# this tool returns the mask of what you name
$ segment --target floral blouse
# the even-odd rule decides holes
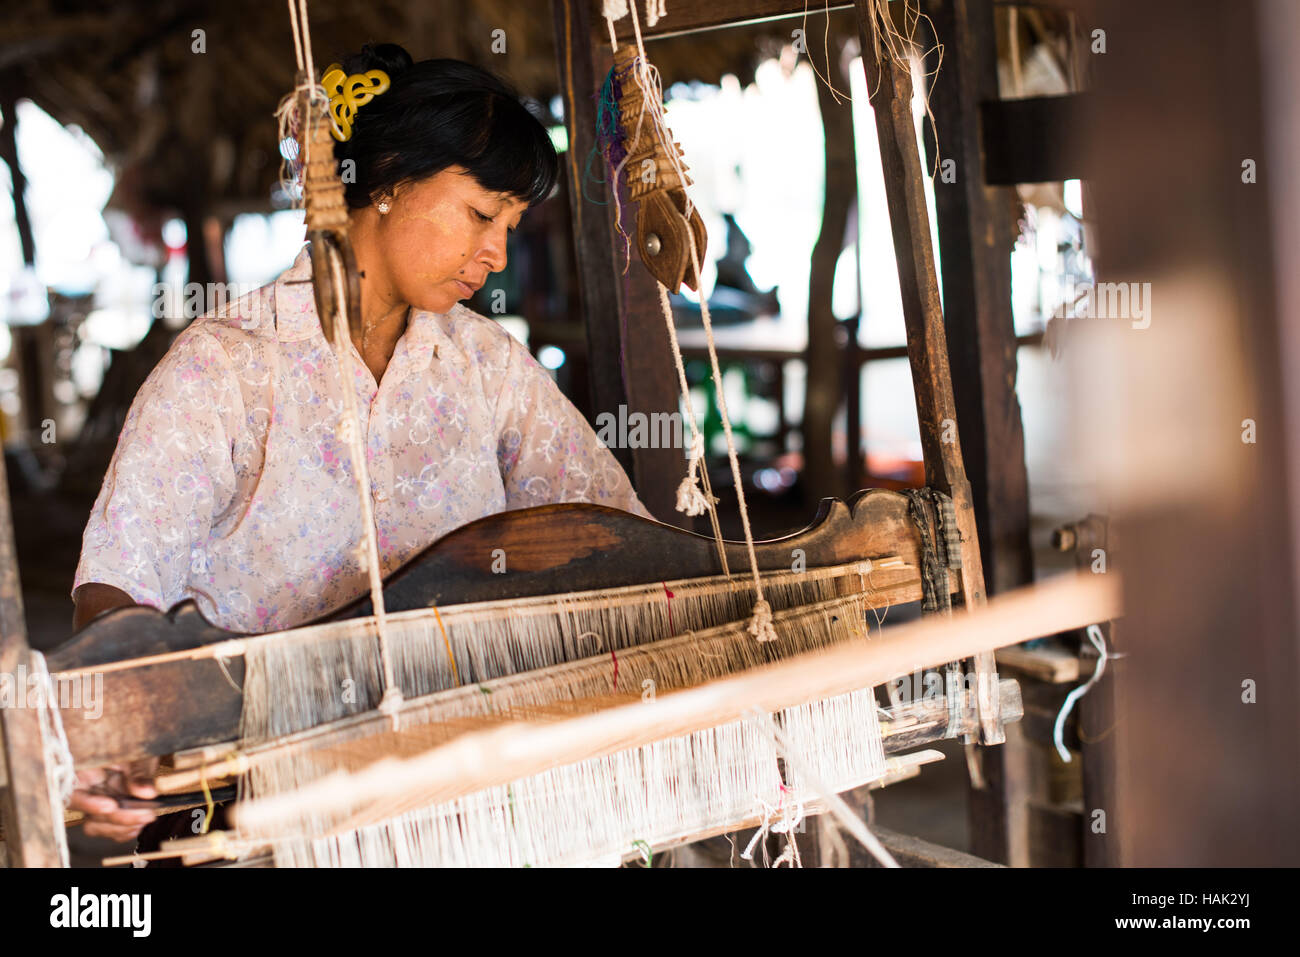
[[[291,628],[345,604],[369,590],[361,555],[362,517],[347,445],[337,436],[343,407],[340,372],[316,316],[309,247],[304,247],[292,267],[272,283],[185,328],[135,397],[86,529],[73,588],[96,581],[122,589],[138,603],[165,609],[192,597],[208,620],[231,631],[258,632]],[[500,511],[557,502],[593,502],[649,517],[615,458],[528,351],[499,324],[458,304],[443,315],[414,310],[378,385],[354,348],[350,374],[365,443],[383,575],[387,575],[441,536],[474,519]]]

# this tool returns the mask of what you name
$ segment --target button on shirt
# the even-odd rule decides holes
[[[347,446],[338,435],[343,408],[340,371],[316,317],[309,247],[304,248],[292,267],[271,284],[186,327],[141,388],[128,414],[112,461],[86,528],[74,586],[96,581],[122,589],[138,603],[165,609],[192,597],[208,621],[233,631],[260,632],[294,627],[347,603],[369,589],[360,554],[363,527],[357,486]],[[444,315],[414,310],[379,384],[353,348],[349,371],[365,446],[383,575],[393,571],[435,540],[469,521],[501,511],[557,502],[593,502],[649,517],[617,461],[539,363],[500,325],[458,304]]]

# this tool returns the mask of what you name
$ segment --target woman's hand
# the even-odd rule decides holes
[[[152,781],[159,765],[156,757],[133,762],[77,772],[77,788],[70,799],[69,806],[86,814],[85,833],[90,836],[107,837],[120,842],[134,841],[144,826],[155,819],[156,812],[153,808],[123,806],[158,797]]]

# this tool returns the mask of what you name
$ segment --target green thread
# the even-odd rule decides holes
[[[645,848],[641,853],[645,861],[643,867],[647,868],[652,867],[653,855],[653,850],[647,841],[643,840],[637,840],[632,843],[632,847],[639,850]]]

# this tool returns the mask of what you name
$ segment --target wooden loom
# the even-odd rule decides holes
[[[611,687],[583,694],[590,707],[528,702],[496,715],[456,712],[452,686],[405,688],[404,715],[424,708],[434,721],[406,742],[411,753],[447,756],[481,739],[469,735],[520,730],[520,718],[554,723],[558,731],[590,709],[621,713],[644,693],[641,684],[625,685],[637,652],[673,640],[687,653],[696,643],[673,638],[684,630],[705,632],[743,619],[745,583],[730,589],[718,580],[724,567],[744,568],[747,550],[596,506],[563,505],[490,516],[447,535],[384,584],[383,603],[397,621],[435,605],[455,685],[502,694],[510,671],[472,663],[465,638],[453,654],[444,621],[466,611],[509,617],[534,598],[563,626],[576,593],[623,596],[649,619],[666,621],[659,633],[619,637],[598,633],[609,645],[595,657],[576,627],[554,669],[588,663]],[[961,548],[942,589],[970,607],[984,604],[984,591],[969,493],[958,444],[939,439],[946,420],[956,422],[915,140],[911,137],[910,80],[890,62],[881,61],[883,80],[875,97],[887,174],[901,170],[912,188],[889,191],[929,485],[942,496],[920,499],[876,490],[824,504],[812,526],[792,537],[754,544],[755,569],[768,587],[780,634],[811,605],[823,619],[846,609],[836,652],[847,652],[862,635],[862,612],[927,597],[923,578],[944,546],[939,541],[948,496]],[[239,745],[249,651],[297,641],[322,644],[375,611],[367,597],[327,620],[278,636],[250,636],[243,641],[206,623],[189,601],[165,614],[143,608],[120,609],[96,621],[47,657],[51,674],[103,674],[105,714],[91,721],[69,708],[60,712],[68,746],[79,768],[146,756],[174,756],[171,785],[181,791],[212,787],[218,776],[247,771],[258,750]],[[979,680],[972,694],[951,683],[942,706],[902,705],[881,716],[879,737],[887,754],[956,735],[989,745],[1003,741],[1003,723],[1020,717],[1016,682],[996,682],[991,647],[1109,616],[1114,608],[1102,600],[1090,616],[1075,606],[986,639],[966,665]],[[51,735],[40,714],[15,710],[3,713],[9,786],[6,823],[11,859],[20,864],[58,864],[58,829],[43,742]],[[6,569],[3,662],[7,670],[30,659],[16,602],[17,576]],[[382,687],[368,688],[354,710],[325,722],[332,732],[370,720],[368,734],[381,735],[385,719],[372,716]],[[440,800],[457,800],[478,785],[494,788],[510,781],[474,781],[423,785]],[[740,696],[750,706],[789,708],[808,703],[797,691],[780,699]],[[697,826],[696,835],[752,824],[752,816],[730,817]],[[195,861],[225,856],[219,842],[204,841],[185,849]],[[760,654],[769,663],[798,656],[809,647],[774,645]],[[301,744],[314,731],[297,726],[263,747]],[[615,754],[617,742],[596,742],[570,759]],[[688,700],[692,688],[664,682],[664,703]],[[694,588],[713,588],[688,617],[687,602],[673,603]],[[663,728],[664,736],[711,727],[697,718]],[[367,763],[334,751],[335,761],[365,775]],[[805,580],[789,580],[796,549],[802,550]],[[584,17],[564,0],[556,15],[582,25]],[[494,556],[501,550],[508,556],[510,574],[494,574]],[[645,744],[658,740],[653,726],[632,737]],[[913,667],[945,664],[921,652]],[[618,689],[618,653],[623,654],[624,688]],[[867,689],[893,675],[883,673],[857,687]],[[321,313],[346,316],[340,302]],[[342,821],[358,811],[344,802]],[[655,834],[657,841],[692,836]],[[669,574],[658,556],[672,556]],[[862,782],[837,781],[836,791]],[[803,658],[773,667],[794,669]]]

